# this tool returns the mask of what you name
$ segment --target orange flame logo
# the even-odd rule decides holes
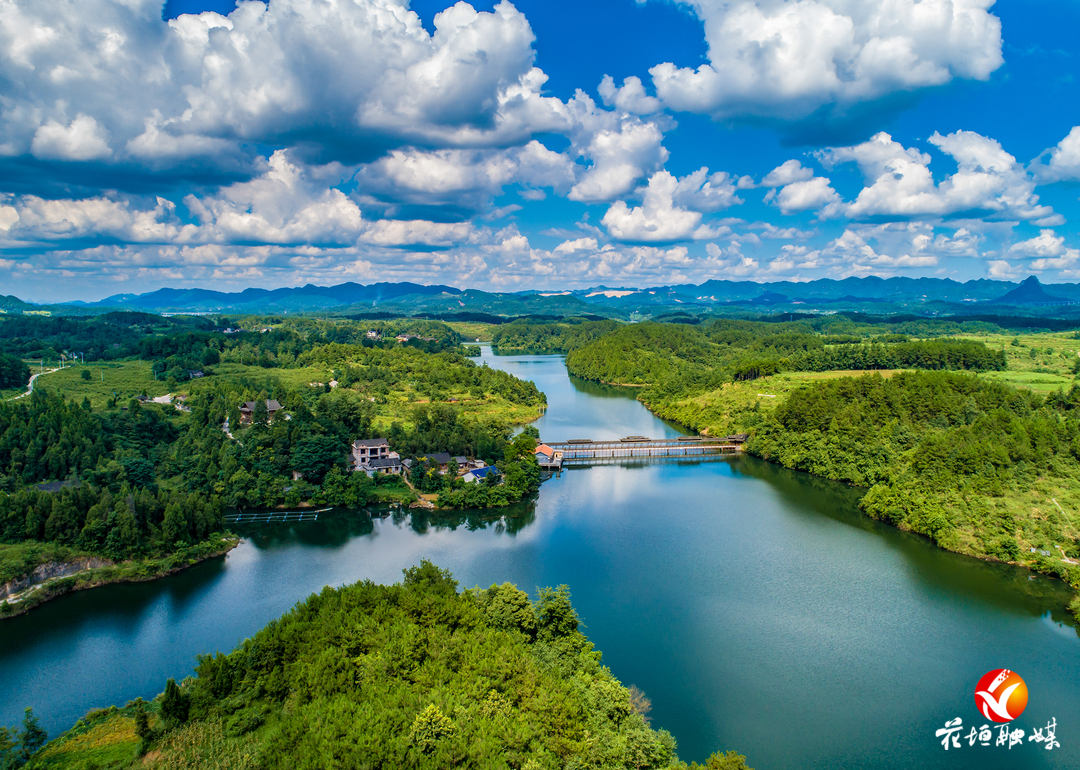
[[[1018,674],[1007,669],[991,670],[981,678],[976,686],[975,699],[979,712],[986,718],[998,723],[1010,722],[1020,716],[1025,709],[1028,701],[1028,690],[1025,682]]]

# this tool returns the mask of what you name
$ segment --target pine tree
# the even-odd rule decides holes
[[[188,697],[180,689],[175,680],[170,678],[167,682],[162,701],[161,714],[167,726],[171,728],[181,725],[187,721],[190,704]]]

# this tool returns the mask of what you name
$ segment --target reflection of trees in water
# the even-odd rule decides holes
[[[904,555],[910,576],[927,590],[937,592],[944,588],[1015,614],[1038,617],[1048,614],[1053,621],[1074,628],[1080,637],[1080,625],[1067,607],[1074,593],[1063,581],[1034,573],[1024,568],[997,562],[990,562],[941,549],[925,536],[902,530],[867,516],[857,507],[866,490],[786,468],[754,457],[744,456],[733,462],[734,473],[766,481],[788,504],[785,509],[793,513],[809,510],[855,528],[874,533],[888,546]]]
[[[453,510],[449,511],[432,511],[424,509],[415,509],[410,511],[410,527],[419,534],[425,534],[430,528],[455,530],[461,527],[473,531],[491,528],[498,534],[516,534],[534,522],[536,510],[536,497],[501,508]]]
[[[204,561],[166,578],[142,582],[105,585],[56,597],[21,616],[4,620],[0,637],[0,656],[20,655],[31,651],[46,639],[55,640],[79,639],[86,634],[97,635],[108,633],[126,634],[143,619],[150,608],[168,595],[171,611],[180,617],[203,596],[208,586],[219,580],[224,573],[225,557],[219,556]]]
[[[232,528],[260,550],[292,544],[333,547],[343,545],[351,539],[372,534],[374,530],[373,518],[389,518],[395,526],[410,529],[421,536],[433,528],[454,530],[464,526],[469,532],[491,528],[498,533],[515,534],[535,521],[536,497],[506,507],[475,510],[432,511],[420,508],[410,509],[398,506],[371,507],[364,509],[336,509],[320,516],[317,521],[248,524]]]
[[[366,509],[335,509],[325,514],[320,514],[317,521],[281,523],[265,523],[234,526],[233,530],[260,549],[289,544],[299,544],[315,546],[341,546],[353,538],[371,534],[374,529],[371,512]]]
[[[576,391],[587,395],[601,398],[636,399],[641,388],[637,388],[605,384],[569,375],[569,379]]]

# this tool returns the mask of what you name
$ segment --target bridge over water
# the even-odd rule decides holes
[[[712,455],[733,454],[740,452],[747,436],[740,434],[726,437],[689,436],[672,439],[653,439],[642,436],[632,436],[614,440],[575,439],[559,442],[542,442],[555,451],[551,461],[545,463],[541,458],[541,466],[550,469],[558,469],[565,465],[590,464],[603,460],[676,458]]]

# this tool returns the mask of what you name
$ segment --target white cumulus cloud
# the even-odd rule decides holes
[[[841,163],[856,162],[868,183],[853,202],[835,211],[855,219],[878,216],[909,217],[939,217],[972,212],[992,217],[1030,220],[1053,216],[1053,209],[1038,203],[1039,197],[1034,194],[1035,180],[997,141],[970,131],[958,131],[946,136],[935,133],[928,140],[956,161],[959,169],[937,184],[929,167],[931,160],[929,155],[913,148],[906,148],[883,131],[864,143],[848,147],[826,149],[816,154],[827,169]]]
[[[716,117],[761,116],[785,120],[805,118],[825,105],[850,105],[894,93],[947,83],[954,78],[985,79],[1003,63],[1000,20],[989,12],[993,0],[759,0],[678,0],[691,7],[704,24],[709,62],[694,69],[665,62],[650,69],[658,98],[670,109],[709,114]]]
[[[49,120],[38,128],[33,137],[31,144],[31,151],[35,158],[80,161],[98,160],[113,155],[108,143],[108,132],[93,117],[80,113],[66,126],[54,120]]]
[[[612,106],[627,112],[640,115],[646,115],[654,113],[660,110],[662,105],[659,99],[647,95],[642,81],[637,76],[631,76],[624,79],[623,87],[616,87],[613,78],[606,74],[598,87],[598,91],[605,105]]]
[[[813,170],[802,166],[802,162],[796,159],[790,159],[771,171],[762,179],[761,187],[775,188],[811,179],[814,175]]]
[[[840,209],[841,197],[831,186],[830,179],[825,177],[815,177],[807,180],[792,182],[783,186],[774,196],[771,192],[767,199],[776,204],[783,214],[791,214],[809,210],[820,210],[823,217],[833,216]]]
[[[1072,128],[1068,135],[1054,147],[1046,149],[1032,165],[1032,169],[1041,181],[1047,182],[1064,181],[1080,181],[1080,125]],[[1042,159],[1049,154],[1049,160],[1043,164]]]
[[[534,67],[533,33],[526,17],[508,2],[497,3],[491,12],[479,12],[462,1],[434,16],[435,32],[429,35],[405,0],[275,0],[271,3],[243,2],[227,16],[209,12],[162,21],[162,0],[81,0],[7,0],[0,11],[0,77],[6,84],[0,115],[4,154],[33,153],[81,160],[104,158],[103,139],[109,136],[133,158],[154,158],[159,164],[171,157],[205,156],[247,143],[297,144],[312,152],[375,154],[387,147],[415,145],[455,147],[501,146],[527,141],[534,132],[566,130],[571,124],[567,104],[540,93],[547,76]]]
[[[735,184],[727,174],[721,173],[708,177],[708,170],[704,168],[680,180],[665,170],[653,174],[645,190],[641,206],[629,207],[625,201],[616,201],[608,210],[601,221],[613,238],[624,241],[672,241],[690,238],[713,238],[731,229],[718,230],[701,224],[702,210],[713,211],[739,201],[735,196]],[[691,210],[690,206],[696,206],[701,210]]]
[[[1018,256],[1037,257],[1056,257],[1065,253],[1065,237],[1057,235],[1053,230],[1043,228],[1038,236],[1012,245],[1009,249],[1009,254]]]

